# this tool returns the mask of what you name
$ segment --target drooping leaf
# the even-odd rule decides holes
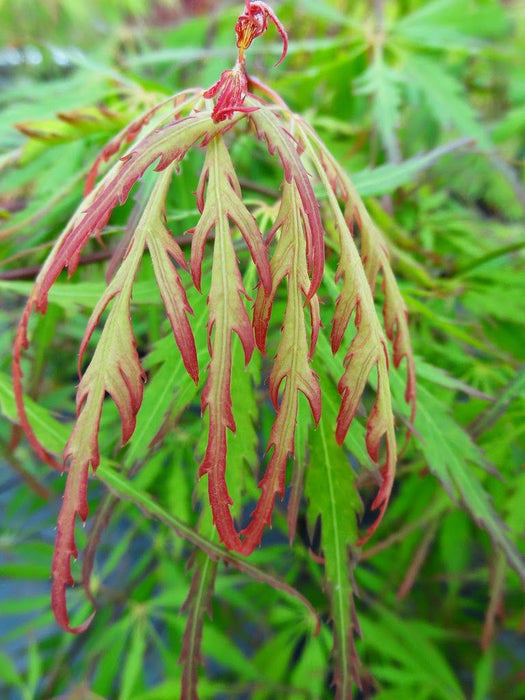
[[[42,313],[46,311],[49,290],[62,270],[67,267],[70,275],[74,272],[78,264],[82,250],[90,238],[97,235],[107,223],[115,206],[125,201],[132,187],[150,165],[158,159],[156,170],[160,171],[181,160],[192,145],[204,137],[208,137],[226,127],[212,123],[209,114],[199,113],[178,119],[167,126],[147,136],[119,161],[87,197],[57,241],[39,274],[25,307],[15,338],[13,357],[13,377],[20,422],[31,444],[39,456],[53,467],[58,467],[57,462],[44,451],[35,436],[27,419],[23,401],[21,359],[22,353],[28,346],[28,324],[33,308]]]
[[[308,264],[308,270],[311,280],[307,295],[308,300],[312,298],[318,289],[322,278],[324,266],[324,232],[319,210],[319,206],[314,193],[309,173],[302,162],[300,156],[302,146],[295,140],[279,117],[270,110],[260,109],[250,114],[250,119],[254,125],[259,139],[265,139],[271,154],[278,153],[284,173],[284,179],[289,184],[295,183],[296,191],[302,204],[303,212],[304,233],[306,241],[306,252]],[[247,106],[258,106],[258,101],[249,97],[246,101]],[[291,112],[288,117],[293,120]]]
[[[397,457],[389,375],[389,358],[385,336],[375,312],[374,297],[379,272],[382,272],[385,297],[383,312],[386,334],[393,344],[393,357],[396,368],[406,357],[407,373],[406,400],[412,404],[412,415],[415,409],[415,372],[408,332],[408,314],[392,273],[385,244],[348,177],[325,148],[314,132],[304,124],[301,130],[310,157],[326,190],[335,226],[339,234],[340,257],[336,280],[343,279],[343,286],[336,304],[331,334],[332,351],[337,352],[353,315],[356,332],[345,358],[345,369],[338,386],[342,401],[337,420],[336,436],[338,443],[342,444],[356,412],[370,374],[375,367],[377,374],[377,389],[376,400],[368,418],[366,440],[368,452],[374,461],[378,461],[381,442],[385,438],[386,458],[381,469],[382,483],[371,508],[379,510],[376,520],[369,529],[365,539],[373,534],[384,514],[393,484]],[[353,235],[355,226],[361,237],[361,252],[357,250]],[[339,193],[346,209],[342,213],[337,197]]]
[[[285,179],[280,209],[272,234],[279,230],[279,238],[272,259],[272,287],[270,292],[260,287],[254,309],[254,324],[258,347],[263,350],[272,305],[278,287],[287,277],[287,305],[283,322],[280,343],[269,380],[270,397],[278,414],[272,427],[268,449],[272,451],[269,463],[260,484],[261,494],[250,523],[244,530],[244,552],[249,554],[260,541],[264,528],[271,523],[271,515],[276,494],[284,497],[287,459],[294,454],[294,443],[298,406],[298,391],[302,392],[308,400],[316,424],[319,420],[321,408],[321,395],[317,379],[310,365],[310,358],[315,345],[319,324],[319,317],[317,296],[309,300],[312,322],[311,339],[309,343],[303,307],[308,297],[310,282],[306,244],[307,238],[303,232],[308,225],[297,186],[294,180],[289,184]]]
[[[185,367],[194,382],[198,384],[199,370],[195,342],[193,334],[187,315],[192,312],[179,274],[174,265],[175,260],[182,268],[187,269],[186,261],[181,249],[164,225],[160,217],[164,215],[163,205],[151,197],[149,201],[156,207],[156,220],[152,217],[146,237],[147,245],[151,255],[155,276],[171,327]],[[163,193],[163,199],[165,200],[170,179],[168,175]]]
[[[205,241],[213,227],[215,234],[209,305],[208,335],[211,358],[207,380],[201,401],[202,409],[209,411],[209,436],[205,456],[199,471],[200,475],[207,474],[210,501],[216,526],[222,539],[229,548],[238,551],[241,547],[239,537],[230,510],[231,501],[226,482],[227,431],[235,432],[236,427],[232,409],[231,386],[232,350],[232,333],[237,333],[243,348],[246,364],[250,359],[255,345],[252,328],[243,297],[247,296],[238,267],[231,234],[230,219],[235,222],[242,234],[251,253],[258,271],[262,287],[267,289],[271,284],[271,271],[262,237],[255,220],[242,202],[240,187],[229,155],[222,138],[217,137],[210,142],[197,193],[197,199],[201,217],[193,233],[191,268],[195,285],[200,289],[202,257]]]
[[[156,342],[151,352],[144,358],[143,366],[150,376],[145,387],[143,401],[137,417],[137,428],[129,441],[124,460],[126,465],[131,468],[135,461],[142,460],[163,427],[168,414],[180,415],[192,402],[198,393],[198,388],[185,367],[181,356],[178,352],[171,336],[167,336]],[[208,358],[206,342],[206,330],[207,310],[204,298],[194,290],[190,300],[194,315],[192,327],[197,350],[197,360],[200,367],[204,366]],[[133,299],[136,301],[135,286]]]
[[[81,632],[86,626],[71,629],[67,615],[65,589],[74,582],[70,572],[70,557],[77,558],[77,550],[74,539],[75,520],[78,514],[84,522],[88,516],[87,485],[89,466],[95,471],[100,461],[98,446],[98,433],[104,399],[107,393],[111,396],[119,411],[122,423],[122,444],[126,443],[134,432],[137,413],[142,401],[144,376],[138,356],[130,318],[130,305],[133,285],[146,243],[158,253],[152,242],[158,243],[156,236],[166,236],[165,246],[173,245],[169,250],[183,262],[182,253],[171,240],[161,221],[165,198],[172,174],[169,166],[159,177],[138,225],[123,262],[93,311],[80,346],[79,359],[79,373],[88,342],[107,305],[112,301],[112,306],[91,362],[81,380],[77,393],[77,420],[64,450],[64,461],[69,469],[63,503],[58,520],[57,540],[52,564],[53,584],[52,595],[53,607],[59,624],[70,631]],[[188,323],[183,331],[190,340],[180,334],[179,327],[186,318],[187,302],[180,283],[171,286],[172,295],[178,289],[181,295],[176,313],[184,319],[179,321],[175,333],[184,361],[195,380],[198,368],[193,337]]]
[[[200,406],[209,421],[208,440],[199,475],[207,475],[209,500],[218,534],[229,549],[247,555],[260,543],[265,527],[270,526],[276,494],[284,497],[288,460],[294,457],[300,392],[307,398],[315,425],[321,419],[321,390],[312,362],[321,328],[318,292],[325,269],[324,227],[313,183],[318,182],[328,204],[328,216],[339,235],[338,294],[332,324],[332,352],[337,354],[353,318],[355,330],[339,380],[340,410],[329,412],[337,443],[342,446],[367,386],[377,373],[376,399],[367,419],[366,447],[372,459],[381,462],[382,483],[372,507],[380,512],[369,537],[383,516],[392,486],[397,458],[389,380],[387,336],[392,341],[395,366],[406,357],[408,368],[406,400],[415,403],[414,378],[406,312],[392,273],[385,244],[350,181],[309,126],[287,108],[274,93],[254,79],[246,78],[242,61],[234,69],[241,74],[241,89],[231,86],[227,75],[217,83],[223,89],[189,92],[174,100],[176,115],[169,124],[154,109],[116,137],[103,152],[88,180],[92,186],[100,162],[112,157],[153,118],[158,119],[156,130],[149,128],[87,196],[44,264],[24,311],[15,344],[14,379],[20,420],[41,457],[54,464],[34,435],[25,412],[22,390],[21,355],[28,342],[28,321],[33,308],[45,313],[51,287],[65,266],[73,273],[89,239],[100,234],[117,204],[125,201],[134,185],[156,161],[153,188],[135,211],[141,211],[136,227],[133,216],[129,238],[114,257],[110,281],[95,306],[80,347],[79,366],[104,311],[109,312],[89,366],[81,380],[77,396],[77,419],[63,454],[69,470],[53,566],[53,603],[60,624],[72,632],[86,627],[70,628],[64,592],[71,582],[70,559],[77,554],[74,538],[75,517],[87,518],[86,490],[90,465],[94,471],[100,462],[98,436],[104,399],[109,393],[120,413],[123,444],[131,438],[143,396],[142,373],[130,318],[133,286],[144,250],[149,249],[153,271],[182,361],[193,383],[199,383],[199,357],[189,317],[191,310],[179,269],[188,267],[181,250],[165,226],[165,202],[172,174],[190,147],[199,144],[207,150],[196,193],[199,220],[192,232],[190,271],[195,289],[201,291],[205,244],[214,234],[211,273],[206,279],[209,364]],[[247,365],[255,351],[265,354],[267,334],[276,308],[282,309],[284,304],[281,333],[269,377],[269,395],[276,413],[267,445],[268,463],[259,486],[261,493],[247,526],[240,533],[234,521],[234,513],[226,477],[228,447],[237,428],[232,399],[233,356],[242,352]],[[224,133],[235,129],[241,120],[278,160],[283,176],[278,210],[266,241],[245,201]],[[257,295],[251,318],[248,295],[236,255],[236,245],[247,247],[258,276]],[[341,631],[351,618],[351,608],[337,595],[333,607],[339,622],[335,651],[341,670],[349,643]],[[255,3],[241,16],[261,34],[268,19],[279,25],[266,5]],[[155,440],[171,422],[165,418],[169,397],[165,390],[142,436],[150,435],[163,419]],[[303,462],[295,484],[289,528],[293,536],[304,466]],[[376,285],[381,274],[384,293],[384,332],[375,309]],[[174,396],[182,410],[193,398],[195,389],[184,387],[184,399]],[[347,696],[349,666],[336,679]],[[246,92],[254,86],[272,99],[267,103]],[[341,558],[349,543],[346,539],[334,546]],[[237,497],[243,489],[238,472],[235,476]],[[132,444],[128,460],[138,455]],[[303,432],[302,457],[304,461],[306,438]],[[163,365],[160,377],[168,377]],[[359,508],[352,502],[352,515]]]
[[[259,354],[254,354],[249,364],[245,366],[243,351],[240,342],[234,345],[232,357],[232,373],[235,383],[235,390],[232,396],[232,405],[236,423],[236,433],[228,432],[227,437],[228,472],[227,479],[229,491],[233,501],[232,510],[236,518],[240,515],[243,504],[243,497],[247,490],[251,494],[253,490],[248,481],[256,472],[259,462],[258,448],[260,439],[259,434],[260,430],[259,425],[260,410],[259,401],[261,391],[259,387],[261,371],[261,358]],[[245,288],[249,289],[248,283],[253,276],[250,269],[244,279]]]
[[[135,140],[145,126],[151,121],[154,116],[168,104],[174,103],[174,106],[181,102],[188,94],[190,101],[193,96],[193,91],[189,91],[184,93],[180,93],[175,98],[171,97],[161,102],[156,104],[153,108],[149,109],[123,128],[119,133],[108,142],[97,157],[90,169],[86,178],[84,193],[86,195],[92,191],[101,165],[115,156],[124,145]]]
[[[205,552],[214,560],[221,560],[247,574],[255,580],[267,584],[300,602],[308,613],[311,628],[316,634],[319,630],[320,622],[316,612],[312,605],[301,593],[281,579],[228,550],[204,536],[178,517],[170,513],[157,503],[151,496],[122,474],[106,460],[102,460],[97,471],[96,475],[119,499],[132,502],[146,514],[163,522],[178,535]],[[54,446],[63,442],[67,435],[67,428],[45,409],[26,397],[28,415],[32,422],[42,426],[42,443],[45,449],[51,452],[55,451]],[[0,373],[0,408],[6,417],[16,421],[16,406],[11,394],[9,379]]]
[[[371,290],[374,295],[379,272],[383,275],[382,285],[384,294],[383,315],[386,334],[393,345],[393,359],[396,368],[405,358],[407,374],[405,393],[405,400],[412,406],[412,414],[415,410],[416,394],[416,374],[408,327],[408,312],[396,282],[390,263],[387,245],[382,235],[372,220],[364,204],[347,174],[325,147],[317,135],[303,121],[303,126],[308,138],[312,139],[321,154],[321,158],[314,159],[322,180],[328,179],[332,191],[336,196],[339,192],[344,204],[344,218],[349,232],[359,234],[361,238],[361,248],[360,255]],[[335,201],[329,196],[330,205],[335,209]]]
[[[134,431],[136,415],[142,400],[144,374],[139,361],[130,318],[130,307],[132,287],[142,256],[150,224],[151,212],[156,216],[159,198],[164,198],[171,173],[167,170],[159,180],[149,207],[145,211],[124,261],[95,308],[87,325],[79,353],[79,373],[88,342],[107,305],[113,303],[92,359],[80,382],[77,393],[77,420],[64,450],[64,461],[69,468],[63,503],[58,520],[57,540],[52,567],[53,580],[52,599],[57,620],[67,631],[80,632],[87,627],[71,628],[67,614],[65,594],[66,586],[73,583],[70,568],[70,557],[77,558],[77,551],[74,539],[75,520],[78,514],[84,522],[88,516],[87,487],[89,468],[96,470],[100,462],[98,446],[98,433],[105,393],[111,396],[119,411],[122,423],[122,443],[126,442]]]

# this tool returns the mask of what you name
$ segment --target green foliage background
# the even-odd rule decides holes
[[[419,379],[416,433],[402,457],[393,499],[381,528],[364,549],[354,575],[360,595],[356,603],[362,634],[356,645],[362,662],[363,689],[355,697],[432,699],[515,700],[525,697],[525,622],[522,585],[525,520],[525,275],[524,271],[525,153],[525,8],[523,3],[492,0],[307,0],[274,4],[290,36],[290,53],[283,66],[270,70],[281,51],[272,31],[250,49],[249,71],[264,78],[295,110],[307,116],[351,176],[390,243],[392,259],[409,311]],[[232,29],[241,4],[226,4],[214,14],[192,15],[186,3],[147,3],[141,0],[20,2],[0,0],[0,177],[0,410],[0,508],[0,695],[9,699],[90,698],[154,700],[178,697],[181,669],[177,664],[185,622],[181,609],[192,579],[186,568],[191,548],[181,534],[181,523],[205,528],[209,516],[195,507],[195,481],[203,427],[195,402],[165,336],[165,322],[148,268],[139,279],[134,303],[140,311],[137,332],[150,376],[136,435],[123,453],[115,454],[116,412],[108,410],[102,422],[101,454],[112,455],[89,490],[96,530],[106,521],[91,581],[100,608],[90,630],[79,639],[58,632],[49,607],[49,573],[56,515],[64,480],[38,463],[16,429],[9,375],[11,341],[30,279],[81,197],[82,178],[104,142],[143,109],[185,86],[210,86],[235,57]],[[309,551],[317,542],[304,517],[292,549],[285,540],[286,513],[278,507],[272,533],[250,560],[257,576],[218,563],[211,619],[205,618],[200,689],[201,698],[331,698],[331,622],[321,569]],[[51,295],[50,313],[34,326],[34,349],[26,374],[34,419],[49,447],[62,448],[73,412],[76,354],[86,319],[104,284],[103,249],[95,242],[73,283],[62,279]],[[257,467],[257,437],[251,419],[256,410],[249,376],[235,370],[243,441],[235,460]],[[167,220],[182,233],[193,223],[195,182],[191,164],[177,180]],[[242,140],[236,146],[236,159],[262,187],[275,187],[270,166]],[[311,617],[293,597],[255,579],[276,575],[308,597],[322,618],[321,633],[314,637]],[[129,203],[113,217],[104,239],[109,249],[133,206]],[[393,377],[400,426],[406,420],[401,377]],[[88,607],[80,586],[70,594],[80,618]],[[168,409],[174,426],[152,445]],[[355,424],[356,459],[366,462],[359,440],[363,427]],[[340,528],[347,537],[356,524],[345,520],[342,502]],[[137,473],[133,480],[123,479],[118,465]],[[374,487],[363,478],[364,500]],[[12,126],[25,121],[25,136]],[[93,540],[88,527],[78,540]]]

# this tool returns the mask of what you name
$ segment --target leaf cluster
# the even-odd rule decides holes
[[[166,253],[163,220],[151,231],[150,259],[137,270],[131,307],[138,357],[148,375],[133,437],[120,451],[120,415],[108,404],[100,417],[99,450],[104,456],[89,490],[91,514],[87,530],[76,529],[77,546],[86,550],[84,562],[72,564],[72,579],[85,583],[99,610],[89,630],[79,639],[58,632],[49,609],[50,562],[64,479],[43,467],[20,436],[9,374],[14,329],[34,277],[80,199],[88,167],[104,144],[119,133],[174,90],[189,84],[210,85],[231,62],[231,14],[191,19],[172,26],[135,28],[136,40],[123,45],[107,36],[103,54],[74,54],[69,65],[36,82],[34,72],[21,66],[2,94],[0,217],[1,368],[0,387],[1,510],[0,552],[2,568],[0,690],[8,698],[80,697],[158,700],[199,684],[199,697],[330,698],[335,680],[341,697],[523,698],[522,674],[525,405],[523,330],[525,287],[522,223],[525,209],[523,52],[525,24],[517,2],[439,0],[394,0],[376,3],[318,0],[281,4],[278,14],[291,30],[289,59],[267,80],[299,114],[306,114],[342,168],[327,175],[340,200],[334,204],[329,186],[315,189],[322,211],[332,217],[320,316],[328,332],[341,283],[348,283],[336,252],[339,220],[345,215],[338,178],[350,176],[387,245],[408,312],[418,378],[418,405],[411,442],[403,449],[391,501],[378,532],[358,553],[356,513],[363,509],[363,528],[372,523],[378,481],[365,447],[366,411],[373,405],[376,381],[373,376],[341,452],[333,435],[340,402],[333,382],[322,381],[323,409],[317,430],[307,401],[299,394],[293,480],[283,503],[276,502],[271,533],[247,560],[225,551],[217,539],[202,487],[195,488],[195,466],[205,458],[208,417],[201,419],[198,391],[177,348],[164,306],[183,311],[183,297],[161,299],[154,280],[176,270]],[[146,176],[124,205],[115,210],[99,241],[89,238],[73,281],[61,277],[50,291],[48,313],[31,325],[32,349],[24,368],[30,420],[39,439],[52,453],[60,453],[73,425],[77,354],[89,318],[103,313],[97,299],[112,300],[105,327],[131,274],[116,274],[105,293],[105,262],[155,193],[155,182]],[[246,365],[241,342],[232,344],[232,407],[237,433],[227,431],[228,487],[235,504],[257,501],[256,474],[272,430],[267,386],[259,378],[271,369],[265,357]],[[263,144],[243,133],[228,147],[258,227],[267,231],[276,219],[277,165]],[[165,200],[169,228],[187,232],[200,218],[194,194],[203,162],[200,153],[189,153]],[[208,365],[206,297],[188,288],[198,368]],[[266,357],[288,356],[285,335],[280,333],[286,299],[282,290],[274,295]],[[321,332],[314,372],[340,378],[345,352],[335,353]],[[403,365],[391,375],[396,426],[411,425]],[[264,77],[281,52],[262,42],[253,46],[253,71]],[[254,290],[256,277],[246,246],[239,238],[235,249],[245,290]],[[83,621],[91,610],[79,584],[67,594],[76,619]],[[212,289],[211,248],[203,258],[201,288]],[[380,272],[377,303],[388,295],[388,277]],[[90,350],[104,347],[104,330],[94,329]],[[297,513],[296,539],[289,545],[289,511]],[[235,519],[250,514],[233,508]]]

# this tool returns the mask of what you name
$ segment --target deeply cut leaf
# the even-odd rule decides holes
[[[231,160],[222,139],[217,136],[210,144],[196,196],[202,218],[193,232],[192,253],[192,272],[196,286],[200,288],[200,274],[205,241],[212,228],[215,232],[213,268],[208,302],[210,310],[208,329],[211,359],[207,382],[201,399],[202,411],[209,410],[209,438],[205,456],[199,471],[200,475],[207,474],[210,503],[212,507],[215,523],[222,539],[230,549],[241,550],[240,540],[229,509],[232,502],[228,492],[225,475],[226,470],[227,430],[235,432],[236,427],[233,415],[231,394],[232,334],[237,333],[243,347],[246,364],[250,360],[254,347],[253,329],[242,297],[247,297],[237,263],[230,228],[230,219],[237,224],[253,256],[264,289],[271,285],[271,274],[262,237],[254,219],[242,202],[240,189]],[[206,198],[203,192],[207,181]]]
[[[310,435],[310,463],[307,473],[305,493],[309,500],[308,516],[311,527],[315,524],[317,518],[321,518],[321,545],[324,558],[326,587],[330,602],[334,644],[333,652],[335,665],[333,682],[336,688],[336,700],[346,700],[352,698],[353,682],[359,683],[358,660],[355,648],[354,635],[356,625],[353,604],[353,591],[355,587],[349,569],[350,548],[356,545],[357,537],[356,513],[362,508],[355,486],[355,476],[345,454],[336,443],[332,428],[338,405],[330,391],[323,391],[324,407],[318,429]]]
[[[72,582],[70,559],[77,556],[74,535],[76,516],[87,518],[87,482],[90,466],[94,471],[99,464],[98,433],[105,396],[112,396],[122,422],[122,444],[131,438],[142,399],[144,375],[136,348],[131,321],[131,302],[134,282],[144,251],[149,250],[155,279],[188,377],[197,385],[202,349],[196,345],[190,317],[192,313],[182,276],[189,267],[181,249],[166,227],[165,206],[172,177],[189,148],[198,144],[206,150],[196,193],[199,218],[193,230],[189,270],[195,288],[201,291],[206,242],[213,243],[211,274],[206,278],[209,363],[200,408],[208,414],[208,440],[199,475],[207,475],[209,500],[218,534],[228,548],[248,556],[261,541],[265,528],[271,525],[275,496],[285,497],[287,463],[294,458],[300,392],[307,398],[315,426],[322,418],[322,400],[319,380],[311,365],[321,330],[319,291],[325,268],[324,229],[336,229],[340,240],[329,244],[340,253],[335,283],[340,285],[331,327],[331,348],[334,356],[342,345],[353,318],[355,328],[338,385],[341,401],[338,413],[330,408],[316,439],[324,440],[318,451],[332,455],[344,442],[365,390],[376,372],[376,398],[367,420],[366,445],[370,457],[381,464],[382,483],[372,506],[379,513],[367,536],[372,534],[385,512],[395,475],[396,443],[390,393],[388,338],[393,344],[393,357],[396,367],[406,357],[408,369],[406,400],[415,405],[414,373],[405,308],[390,268],[386,246],[351,183],[311,128],[282,104],[267,103],[247,93],[241,112],[233,106],[230,119],[218,118],[212,100],[201,100],[203,93],[189,91],[174,99],[176,117],[167,125],[155,108],[139,119],[107,146],[90,174],[88,188],[93,185],[99,163],[113,156],[154,117],[159,128],[147,131],[90,192],[51,252],[32,290],[16,336],[13,367],[15,394],[20,420],[39,456],[60,468],[34,434],[25,411],[22,390],[21,354],[28,343],[28,322],[33,309],[45,313],[50,288],[65,267],[74,272],[86,243],[102,231],[117,204],[125,201],[134,185],[154,162],[153,185],[129,239],[113,259],[111,280],[94,308],[79,350],[79,371],[90,340],[105,311],[110,309],[92,358],[80,382],[77,395],[77,420],[63,453],[69,472],[58,527],[57,543],[53,564],[53,605],[59,623],[68,631],[82,631],[88,623],[72,629],[67,616],[65,590]],[[247,525],[240,531],[232,514],[242,515],[242,502],[233,510],[227,483],[228,446],[236,429],[232,398],[232,357],[241,350],[247,365],[255,352],[265,355],[267,339],[277,323],[282,326],[268,379],[268,393],[275,412],[266,447],[268,463],[259,486],[260,496]],[[225,134],[239,128],[240,121],[276,155],[282,171],[281,192],[266,239],[245,202]],[[356,539],[348,533],[338,542],[332,527],[330,559],[340,561],[335,570],[327,563],[328,589],[338,591],[336,580],[348,562],[347,547]],[[237,246],[246,247],[255,266],[257,293],[252,312],[236,253]],[[333,597],[334,618],[339,620],[339,631],[351,620],[351,609],[339,593]],[[341,660],[336,681],[344,697],[356,664],[345,667]],[[304,466],[294,488],[289,526],[293,536]],[[375,308],[376,284],[381,274],[384,292],[383,329]],[[351,642],[336,631],[336,658],[341,659],[351,651]],[[311,506],[323,519],[336,517],[326,503]],[[327,203],[321,212],[313,184],[320,183]],[[354,496],[347,502],[348,517],[361,509]],[[334,369],[318,365],[326,384]],[[275,309],[285,305],[281,323],[277,321]],[[353,475],[349,471],[347,487],[353,494]],[[163,411],[170,406],[169,396],[162,396]],[[336,432],[328,442],[328,421]],[[332,474],[325,474],[325,488],[330,487]],[[195,390],[183,392],[189,403]],[[235,493],[238,500],[243,487],[236,484]],[[184,398],[176,404],[183,410]],[[155,410],[157,425],[162,419]]]
[[[260,286],[254,309],[254,321],[258,346],[263,351],[271,308],[278,286],[287,277],[287,306],[283,323],[280,343],[269,380],[270,397],[278,414],[272,428],[268,449],[273,451],[264,477],[259,485],[262,493],[250,523],[243,532],[245,539],[243,545],[243,553],[250,553],[260,541],[265,526],[271,524],[271,514],[276,493],[284,497],[287,458],[294,454],[295,448],[294,442],[298,408],[298,391],[302,392],[309,401],[315,423],[319,421],[321,410],[321,394],[316,375],[309,365],[319,327],[318,301],[316,295],[309,301],[312,317],[312,339],[308,342],[303,306],[309,292],[310,281],[307,270],[308,263],[304,230],[308,225],[295,180],[289,184],[285,179],[280,210],[272,234],[279,228],[279,238],[272,260],[272,271],[273,285],[269,293]]]
[[[344,279],[333,317],[331,334],[332,352],[337,352],[353,315],[356,332],[345,358],[345,369],[338,386],[342,401],[337,419],[336,436],[338,443],[342,444],[356,413],[369,376],[375,367],[377,374],[377,387],[376,400],[368,418],[366,441],[368,451],[372,459],[377,462],[379,458],[381,442],[385,440],[386,457],[381,468],[382,483],[372,506],[380,512],[361,543],[373,534],[384,514],[392,488],[396,465],[396,443],[389,377],[389,358],[386,340],[375,312],[374,297],[378,273],[382,271],[385,300],[383,312],[386,332],[394,347],[393,358],[396,367],[405,357],[407,362],[407,384],[405,397],[412,405],[412,418],[415,410],[415,371],[408,333],[407,312],[399,292],[389,264],[386,248],[379,233],[373,224],[359,196],[344,172],[333,159],[310,127],[301,124],[302,136],[307,145],[307,151],[326,190],[328,203],[339,237],[340,259],[335,280]],[[353,235],[356,224],[361,235],[361,253],[357,249]],[[346,206],[342,213],[337,197],[338,193]]]

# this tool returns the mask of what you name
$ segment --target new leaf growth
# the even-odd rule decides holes
[[[198,474],[207,478],[209,501],[219,536],[228,549],[248,556],[261,541],[265,528],[271,525],[275,496],[285,497],[287,464],[294,458],[300,394],[306,396],[315,428],[323,416],[322,386],[337,386],[339,405],[322,424],[312,444],[312,456],[345,449],[346,437],[371,377],[375,400],[366,421],[366,447],[380,474],[380,489],[372,505],[378,515],[365,537],[374,531],[385,512],[395,475],[397,447],[389,379],[389,341],[396,368],[405,358],[407,366],[406,401],[415,406],[415,373],[408,332],[407,312],[390,266],[387,247],[343,168],[336,162],[313,129],[270,89],[246,74],[245,51],[273,22],[283,39],[282,62],[287,50],[287,34],[268,4],[248,1],[236,25],[238,60],[209,90],[186,90],[139,117],[105,147],[87,178],[86,196],[55,245],[36,280],[19,325],[14,346],[13,379],[20,422],[37,454],[50,465],[68,471],[64,499],[59,517],[53,568],[53,607],[57,621],[66,631],[81,632],[90,622],[72,628],[66,607],[66,588],[73,583],[69,562],[78,555],[74,537],[76,516],[86,521],[88,475],[100,465],[98,433],[106,395],[117,405],[122,425],[122,445],[132,436],[142,399],[145,374],[137,351],[132,322],[132,290],[144,253],[149,253],[163,304],[186,371],[196,384],[203,368],[206,378],[201,398],[202,412],[208,415],[207,447]],[[66,267],[71,277],[88,242],[101,233],[116,207],[126,201],[134,185],[152,168],[157,178],[136,225],[124,256],[90,317],[80,349],[77,418],[60,460],[45,451],[27,417],[22,382],[21,359],[29,344],[31,312],[46,313],[50,288]],[[269,376],[261,378],[273,406],[273,421],[266,449],[269,460],[259,485],[260,499],[243,529],[236,525],[227,484],[228,434],[237,430],[232,399],[232,343],[239,338],[247,365],[255,353],[265,355],[268,335],[277,329],[278,341]],[[230,150],[238,134],[247,134],[265,144],[282,176],[271,231],[264,232],[246,201]],[[169,231],[165,213],[170,186],[190,148],[205,153],[196,193],[199,220],[190,232],[192,239],[190,259]],[[340,524],[342,536],[337,547],[325,546],[327,580],[338,608],[352,629],[351,606],[341,599],[341,580],[351,583],[329,557],[347,567],[346,552],[357,540],[355,521],[361,507],[356,493],[353,523]],[[200,369],[187,289],[190,284],[201,292],[204,257],[212,255],[207,291],[209,365]],[[317,363],[318,376],[312,368],[320,334],[328,332],[333,355],[344,345],[344,362],[335,378],[332,365]],[[338,630],[337,663],[346,667],[335,676],[342,696],[348,675],[355,674],[355,655],[346,653],[346,631]],[[241,241],[256,268],[257,284],[254,304],[245,283],[235,248]],[[326,245],[338,255],[336,298],[331,301],[323,287]],[[309,489],[310,517],[329,517],[331,500]],[[85,372],[80,366],[96,327],[102,324],[102,331]],[[312,465],[312,483],[330,485],[333,474],[320,478],[318,469],[330,469],[330,464]],[[378,277],[382,276],[383,324],[376,313]],[[321,327],[320,301],[331,318],[330,329]],[[354,472],[348,464],[346,489],[353,490]],[[96,184],[98,172],[108,160],[113,164]],[[329,430],[336,439],[327,446]]]

